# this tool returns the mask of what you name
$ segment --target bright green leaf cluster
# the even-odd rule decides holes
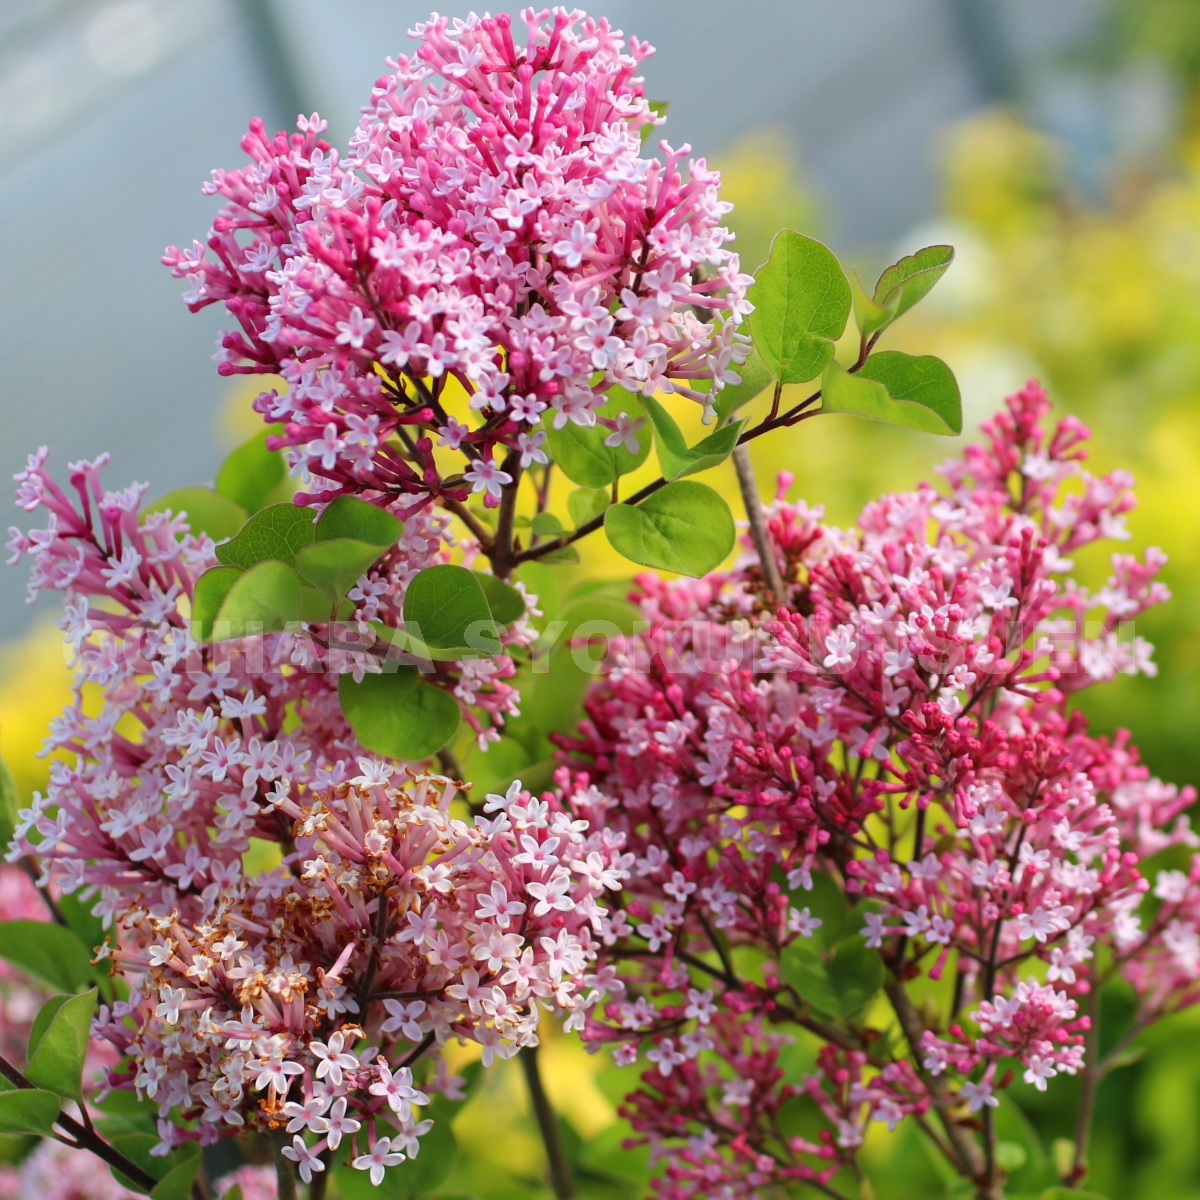
[[[345,593],[402,536],[403,523],[384,510],[354,497],[342,496],[331,502],[314,524],[311,511],[288,503],[272,504],[255,513],[230,540],[217,546],[218,565],[197,580],[193,602],[193,622],[197,638],[208,641],[281,631],[296,623],[328,621]]]

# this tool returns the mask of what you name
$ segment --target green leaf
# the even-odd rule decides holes
[[[563,619],[566,623],[565,637],[594,637],[598,635],[631,635],[640,624],[645,627],[640,611],[622,595],[603,593],[594,593],[571,599],[564,610]]]
[[[201,1163],[200,1154],[195,1154],[176,1165],[164,1175],[150,1193],[151,1200],[190,1200],[193,1186]],[[230,1193],[226,1193],[225,1200],[228,1200]]]
[[[557,581],[558,575],[551,567],[536,561],[520,564],[513,574],[513,579],[522,583],[528,593],[536,598],[536,606],[544,615],[540,618],[536,618],[539,628],[556,617],[560,606],[560,594]]]
[[[822,411],[851,414],[931,433],[952,436],[962,432],[961,398],[956,380],[946,363],[932,356],[912,356],[895,351],[886,351],[869,357],[857,374],[849,374],[835,362],[829,362],[822,380]]]
[[[790,894],[791,905],[798,909],[808,908],[810,915],[822,921],[812,940],[825,949],[831,948],[849,934],[851,922],[850,912],[844,891],[829,875],[816,871],[812,877],[812,890],[797,889]]]
[[[406,629],[434,650],[469,650],[494,656],[499,650],[499,640],[488,599],[476,574],[464,567],[448,564],[439,564],[420,571],[409,584],[404,599],[404,620]]]
[[[578,488],[569,494],[567,500],[568,511],[576,529],[601,516],[610,503],[610,493],[604,489]]]
[[[172,491],[155,501],[144,510],[145,514],[169,511],[177,515],[186,514],[189,528],[193,534],[205,534],[217,543],[234,536],[246,522],[247,512],[232,500],[207,487],[187,487]]]
[[[261,508],[268,495],[285,477],[286,469],[282,454],[267,449],[266,442],[268,436],[282,431],[282,426],[273,426],[255,435],[236,449],[228,456],[218,472],[215,484],[217,492],[233,501],[248,513],[255,513]]]
[[[520,591],[497,576],[482,572],[473,572],[483,591],[493,619],[498,626],[508,626],[521,618],[525,612],[525,601]]]
[[[560,644],[550,651],[545,661],[546,671],[530,677],[528,699],[522,701],[522,713],[542,736],[574,730],[579,722],[583,698],[596,676],[587,668],[585,652],[569,645]]]
[[[799,383],[816,377],[833,354],[833,343],[844,331],[851,309],[851,289],[835,256],[823,244],[787,229],[776,235],[767,264],[760,268],[747,298],[756,306],[748,318],[756,349],[773,377],[785,383]]]
[[[294,564],[297,551],[313,542],[316,536],[312,510],[288,503],[269,505],[252,516],[233,539],[217,547],[217,560],[223,565],[248,569],[265,560],[277,560],[290,566]]]
[[[0,1093],[0,1134],[33,1134],[47,1136],[52,1133],[54,1122],[60,1110],[61,1101],[58,1096],[48,1091],[36,1089],[15,1089]]]
[[[884,308],[893,308],[891,320],[895,320],[924,298],[947,270],[954,258],[954,248],[948,245],[935,245],[921,249],[884,270],[877,282],[873,298],[874,302]]]
[[[659,402],[647,396],[642,401],[653,425],[662,473],[669,480],[675,480],[714,467],[726,459],[736,446],[745,422],[736,422],[723,426],[693,447],[689,448],[676,422]]]
[[[0,757],[0,839],[4,848],[11,843],[19,816],[19,796],[16,782],[4,760]]]
[[[349,673],[339,679],[339,696],[343,710],[360,744],[367,750],[395,759],[417,761],[433,755],[453,738],[459,725],[460,711],[456,699],[441,689],[424,681],[416,670],[410,667],[402,667],[391,673],[366,675],[357,683]]]
[[[1108,1200],[1099,1193],[1063,1187],[1052,1187],[1043,1191],[1040,1195],[1039,1200]]]
[[[393,547],[403,534],[403,522],[386,510],[355,497],[339,496],[329,503],[315,524],[315,538],[319,542],[349,539],[365,542],[383,549]]]
[[[804,1001],[830,1015],[842,1018],[850,1017],[867,1004],[883,985],[884,977],[883,961],[877,952],[868,948],[861,937],[853,935],[842,940],[829,953],[821,954],[811,941],[798,939],[785,948],[781,957],[782,975]]]
[[[714,406],[719,426],[725,423],[737,410],[760,395],[774,382],[774,376],[757,351],[753,349],[746,362],[735,369],[742,379],[739,384],[728,384],[716,394]]]
[[[82,1103],[82,1077],[90,1033],[90,1026],[98,994],[94,988],[87,992],[68,998],[56,1007],[44,1031],[36,1028],[31,1034],[28,1059],[25,1074],[36,1086]]]
[[[41,1006],[31,1025],[27,1046],[27,1060],[32,1058],[41,1039],[49,1027],[58,1011],[72,997],[68,995],[53,996]]]
[[[58,906],[69,927],[93,955],[105,939],[104,923],[91,910],[96,901],[95,895],[87,900],[81,899],[78,894],[63,893],[58,897]]]
[[[646,105],[655,117],[664,117],[670,109],[670,101],[659,101],[649,100]],[[644,146],[649,138],[655,135],[660,128],[657,124],[648,122],[641,126],[639,132],[641,145]]]
[[[336,599],[346,594],[371,566],[380,558],[383,551],[379,546],[353,539],[337,539],[328,541],[320,541],[299,550],[295,557],[295,567],[301,576],[327,596]]]
[[[574,545],[564,545],[539,556],[538,562],[549,565],[573,564],[581,561],[579,552]]]
[[[110,1139],[110,1144],[129,1160],[155,1179],[160,1180],[166,1176],[172,1168],[173,1162],[178,1160],[175,1155],[165,1158],[152,1155],[151,1151],[160,1139],[152,1134],[135,1132],[115,1136]],[[145,1189],[131,1180],[114,1167],[109,1167],[113,1177],[124,1186],[135,1192],[145,1194]]]
[[[59,925],[33,920],[0,921],[0,957],[12,965],[55,991],[74,993],[91,981],[95,973],[90,961],[91,953],[73,932]]]
[[[369,1172],[356,1170],[346,1161],[339,1162],[335,1170],[335,1180],[341,1200],[404,1200],[434,1191],[448,1175],[458,1155],[458,1144],[449,1120],[444,1113],[436,1112],[439,1106],[436,1100],[431,1107],[435,1125],[420,1139],[418,1155],[386,1170],[380,1185],[372,1185]]]
[[[555,514],[544,511],[536,514],[529,523],[533,532],[539,536],[552,537],[563,531],[563,526],[561,521]]]
[[[222,1200],[244,1200],[244,1194],[240,1185],[235,1185],[224,1193]]]
[[[626,558],[642,565],[697,577],[704,576],[721,564],[733,548],[736,536],[734,521],[728,505],[714,489],[694,481],[685,480],[669,483],[636,506],[623,503],[611,506],[605,514],[605,532],[612,546]]]
[[[198,639],[217,641],[281,631],[289,624],[300,620],[302,613],[302,585],[299,575],[292,567],[274,559],[267,559],[242,572],[227,573],[232,568],[214,568],[204,574],[197,582],[193,612],[194,631]],[[217,601],[216,610],[212,613],[213,601]]]
[[[607,488],[620,476],[631,472],[643,463],[649,454],[651,438],[646,430],[639,434],[639,452],[634,456],[623,446],[610,447],[603,444],[613,431],[598,422],[588,429],[568,421],[561,429],[555,429],[552,421],[547,419],[544,423],[548,446],[556,464],[572,482],[588,488]],[[597,416],[612,419],[625,412],[635,420],[645,416],[641,398],[617,386],[608,393],[608,399],[597,411]]]
[[[880,304],[867,294],[856,272],[852,272],[850,278],[853,301],[853,309],[856,326],[864,339],[869,339],[875,334],[885,329],[895,319],[899,301],[899,293],[886,305]]]

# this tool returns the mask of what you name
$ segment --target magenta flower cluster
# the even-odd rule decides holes
[[[479,493],[492,505],[521,469],[545,460],[543,422],[592,426],[610,387],[682,393],[706,405],[747,353],[736,332],[750,279],[740,273],[713,172],[662,142],[663,158],[641,157],[641,137],[658,122],[634,73],[650,49],[577,12],[523,13],[524,39],[515,39],[510,17],[433,18],[413,32],[421,47],[379,81],[344,157],[319,139],[324,122],[302,118],[298,134],[269,137],[257,120],[242,144],[254,161],[241,170],[217,171],[206,190],[226,199],[206,245],[169,250],[164,261],[190,285],[185,297],[192,310],[222,302],[240,326],[221,340],[221,370],[280,373],[289,387],[260,395],[256,407],[284,429],[275,439],[321,500],[346,492],[419,508],[429,496]],[[434,440],[466,457],[460,470],[447,474],[435,460]],[[450,412],[450,380],[470,398],[465,411]]]
[[[561,788],[570,811],[625,835],[629,878],[607,940],[608,998],[590,1017],[585,1037],[645,1071],[626,1108],[635,1126],[664,1156],[662,1196],[754,1196],[762,1185],[828,1179],[853,1159],[871,1120],[894,1125],[937,1104],[974,1115],[1017,1077],[1037,1087],[1084,1065],[1085,1003],[1103,978],[1119,972],[1136,988],[1144,1022],[1195,1001],[1200,980],[1200,857],[1187,872],[1153,867],[1161,850],[1198,845],[1184,813],[1196,796],[1152,779],[1126,737],[1098,738],[1068,702],[1073,691],[1123,672],[1154,671],[1145,643],[1121,636],[1121,625],[1167,596],[1154,577],[1163,555],[1113,555],[1111,577],[1096,591],[1077,582],[1068,557],[1102,537],[1120,537],[1131,497],[1126,476],[1091,477],[1081,466],[1086,431],[1071,417],[1045,432],[1046,396],[1031,384],[984,428],[988,439],[945,468],[948,493],[929,487],[872,502],[850,532],[823,525],[819,511],[777,500],[768,529],[787,592],[784,608],[764,611],[756,561],[697,583],[641,578],[637,604],[650,629],[613,647],[615,669],[589,697],[582,733],[569,741]],[[845,918],[845,935],[880,956],[908,1045],[889,1052],[870,1029],[871,1011],[838,1023],[788,978],[789,952],[822,945],[823,923]],[[904,997],[912,981],[950,978],[952,998],[929,1024]],[[820,1136],[779,1137],[780,1112],[805,1096],[822,1116]]]

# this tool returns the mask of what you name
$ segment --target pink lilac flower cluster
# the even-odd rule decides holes
[[[312,628],[214,646],[197,643],[184,615],[198,574],[215,561],[212,542],[169,513],[138,514],[142,488],[104,492],[94,463],[72,468],[75,503],[46,473],[43,453],[19,476],[22,507],[47,510],[47,528],[13,535],[16,557],[32,556],[34,587],[65,591],[64,631],[77,659],[75,702],[54,722],[46,749],[54,754],[49,789],[21,813],[10,857],[32,856],[49,885],[90,899],[113,933],[102,952],[129,987],[128,998],[99,1009],[94,1029],[124,1056],[106,1080],[158,1103],[162,1152],[188,1138],[207,1143],[245,1127],[286,1129],[294,1138],[288,1150],[306,1181],[344,1139],[356,1166],[373,1176],[417,1152],[427,1092],[457,1086],[434,1058],[450,1038],[478,1042],[486,1064],[536,1042],[540,1013],[553,1010],[578,1025],[590,1000],[589,972],[607,916],[600,897],[621,882],[616,839],[515,786],[472,817],[451,780],[365,757],[337,704],[338,671],[356,664],[348,652],[328,651]],[[405,530],[410,564],[440,544],[417,516]],[[100,712],[84,706],[86,684],[101,686]]]
[[[138,1195],[117,1182],[108,1169],[89,1156],[52,1139],[46,1139],[39,1142],[27,1158],[18,1165],[0,1163],[0,1200],[29,1200],[32,1196],[42,1200],[135,1200]],[[248,1191],[245,1200],[254,1200]],[[273,1190],[268,1195],[273,1199],[276,1194]]]
[[[271,1165],[259,1166],[248,1164],[214,1182],[214,1191],[218,1199],[225,1197],[232,1188],[237,1187],[241,1188],[242,1200],[277,1200],[278,1188],[275,1168]]]
[[[298,133],[269,136],[256,119],[242,145],[254,161],[244,169],[217,172],[205,190],[226,200],[205,245],[169,249],[163,262],[188,283],[189,308],[223,303],[240,327],[221,340],[221,371],[279,373],[288,389],[263,393],[255,404],[267,420],[285,426],[273,441],[325,499],[345,491],[414,510],[440,494],[458,501],[475,491],[491,506],[520,471],[545,460],[543,420],[592,426],[608,389],[679,392],[705,404],[735,373],[748,348],[737,333],[748,284],[720,221],[730,206],[718,199],[718,176],[662,141],[662,159],[641,157],[641,135],[658,123],[635,72],[651,49],[579,11],[524,11],[520,38],[509,16],[434,17],[414,30],[417,54],[388,61],[393,71],[379,80],[345,156],[318,138],[326,123],[301,117]],[[440,475],[432,439],[465,456],[457,473]],[[465,389],[471,410],[452,414],[443,402],[450,379]]]
[[[776,500],[768,529],[788,596],[777,612],[763,611],[761,572],[753,561],[700,582],[641,578],[635,598],[649,630],[613,644],[613,670],[588,698],[580,735],[565,741],[559,788],[570,811],[623,835],[630,876],[606,936],[607,998],[589,1017],[585,1037],[624,1064],[643,1062],[642,1087],[626,1104],[635,1126],[665,1156],[660,1195],[746,1197],[799,1178],[824,1183],[853,1160],[868,1119],[892,1125],[936,1102],[957,1119],[996,1105],[998,1091],[1017,1076],[1036,1086],[1082,1066],[1087,1001],[1110,961],[1138,990],[1144,1020],[1194,1001],[1200,988],[1200,856],[1188,871],[1154,869],[1154,854],[1198,845],[1184,814],[1196,795],[1152,779],[1124,734],[1098,738],[1067,702],[1076,689],[1124,673],[1153,670],[1147,645],[1119,628],[1167,595],[1154,576],[1164,557],[1115,555],[1105,585],[1091,591],[1072,577],[1069,556],[1099,538],[1124,536],[1122,516],[1133,504],[1126,475],[1090,476],[1081,465],[1087,431],[1070,417],[1046,432],[1047,397],[1031,383],[983,428],[987,439],[944,468],[948,492],[928,486],[870,503],[850,532],[823,525],[820,511]],[[835,1020],[784,978],[790,946],[829,959],[826,923],[844,919],[851,943],[879,954],[911,1047],[891,1053],[870,1020],[887,1020],[883,998],[853,1020]],[[825,1121],[820,1139],[781,1134],[778,1110],[802,1091]],[[807,1079],[780,1071],[779,1031],[790,1024],[805,1046],[826,1044]],[[927,1022],[903,997],[910,980],[952,979],[950,1005]]]

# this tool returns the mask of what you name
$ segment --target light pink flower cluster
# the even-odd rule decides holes
[[[987,440],[944,469],[950,493],[926,487],[867,505],[856,530],[839,532],[803,506],[776,502],[768,526],[788,597],[775,615],[761,609],[761,573],[753,563],[698,583],[642,578],[636,599],[650,630],[614,645],[614,670],[587,700],[587,717],[558,781],[569,809],[624,835],[630,878],[608,932],[609,998],[588,1022],[588,1038],[613,1045],[619,1063],[646,1062],[643,1099],[630,1099],[634,1124],[671,1155],[659,1191],[675,1199],[720,1179],[724,1196],[755,1196],[757,1187],[804,1177],[825,1183],[862,1142],[859,1117],[830,1108],[838,1094],[887,1125],[948,1095],[977,1113],[1017,1074],[1037,1086],[1082,1064],[1083,1002],[1103,972],[1121,971],[1140,993],[1144,1020],[1195,1000],[1200,982],[1200,869],[1154,872],[1151,856],[1168,847],[1197,845],[1184,813],[1196,795],[1152,780],[1125,737],[1097,738],[1067,702],[1072,691],[1124,671],[1151,670],[1148,647],[1119,628],[1167,595],[1153,577],[1164,558],[1116,555],[1105,587],[1093,593],[1071,578],[1068,554],[1123,531],[1121,517],[1132,503],[1127,476],[1090,477],[1081,466],[1084,429],[1069,417],[1048,434],[1039,424],[1050,406],[1033,384],[984,427]],[[859,1017],[831,1020],[828,1000],[786,980],[789,948],[806,946],[810,963],[830,962],[837,944],[875,952],[892,987],[950,974],[952,1002],[927,1029],[916,1029],[909,1056],[891,1057]],[[831,1043],[806,1090],[827,1119],[827,1141],[780,1140],[772,1115],[787,1096],[765,1028],[792,1022]]]
[[[192,310],[222,302],[241,327],[221,340],[221,371],[280,372],[289,389],[260,395],[258,410],[285,429],[273,443],[285,446],[294,468],[316,478],[320,496],[364,492],[419,508],[429,495],[481,492],[489,505],[520,470],[544,460],[542,419],[591,426],[608,389],[681,391],[705,404],[747,353],[736,333],[749,281],[729,248],[716,174],[662,142],[663,159],[641,157],[641,132],[657,122],[634,72],[651,49],[576,11],[523,12],[524,39],[514,39],[511,17],[433,18],[411,34],[421,43],[414,58],[399,57],[377,84],[345,157],[318,139],[325,122],[301,118],[298,134],[269,137],[258,120],[242,143],[254,162],[241,170],[217,171],[206,190],[227,200],[205,245],[169,250],[164,260],[190,286],[185,298]],[[462,475],[438,479],[432,437],[466,456]],[[441,396],[452,378],[470,395],[471,420],[447,412]]]
[[[42,1200],[135,1200],[139,1194],[129,1190],[115,1180],[107,1168],[89,1156],[52,1139],[44,1139],[38,1143],[29,1156],[18,1165],[0,1164],[0,1200],[29,1200],[32,1196]],[[262,1200],[247,1192],[245,1200]],[[269,1195],[273,1199],[276,1194],[273,1190]]]
[[[21,504],[48,511],[47,528],[13,536],[16,557],[32,556],[35,587],[66,591],[64,629],[76,655],[76,700],[53,725],[47,748],[57,752],[48,792],[22,813],[11,856],[33,855],[52,886],[90,898],[114,934],[105,952],[130,988],[129,997],[99,1010],[95,1029],[126,1057],[107,1079],[157,1102],[163,1151],[187,1137],[207,1142],[244,1126],[287,1126],[302,1177],[325,1168],[321,1153],[347,1139],[358,1167],[374,1176],[417,1151],[425,1095],[414,1076],[451,1037],[479,1042],[486,1062],[536,1042],[540,1012],[553,1010],[581,1022],[597,933],[607,919],[599,897],[620,882],[615,838],[514,787],[470,820],[451,813],[458,788],[449,780],[365,759],[337,704],[338,671],[364,665],[325,646],[319,628],[213,645],[196,643],[184,615],[197,574],[213,562],[213,545],[170,514],[139,515],[140,488],[104,493],[94,463],[72,468],[75,503],[49,478],[39,454],[20,477]],[[401,545],[372,577],[387,581],[372,616],[400,610],[388,588],[434,555],[440,537],[411,517]],[[101,711],[86,712],[81,691],[88,682],[102,685]],[[421,1085],[444,1091],[452,1083],[441,1068]]]

